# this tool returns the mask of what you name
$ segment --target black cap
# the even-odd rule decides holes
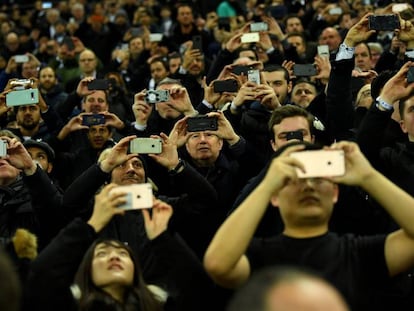
[[[30,147],[36,147],[41,149],[46,152],[49,162],[53,162],[55,158],[55,154],[54,150],[50,147],[50,145],[43,141],[39,140],[34,140],[31,139],[24,141],[23,144],[26,149]]]

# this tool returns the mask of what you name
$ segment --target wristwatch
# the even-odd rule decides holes
[[[170,176],[174,176],[183,171],[183,170],[185,166],[185,162],[181,159],[179,159],[179,161],[177,165],[177,166],[170,170],[168,172]]]

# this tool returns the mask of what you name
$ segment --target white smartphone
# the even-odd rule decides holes
[[[162,40],[163,36],[163,34],[161,33],[151,33],[149,36],[149,41],[152,42],[160,42]]]
[[[298,178],[328,177],[341,176],[345,174],[345,156],[343,150],[310,150],[306,151],[293,152],[290,156],[295,158],[302,162],[305,168],[306,172],[302,172],[301,170],[297,169]]]
[[[322,57],[328,57],[329,59],[330,52],[329,54],[329,49],[328,45],[318,45],[317,48],[318,55]]]
[[[15,62],[18,63],[25,63],[29,61],[29,59],[28,55],[23,54],[21,55],[15,55],[14,58]]]
[[[253,82],[257,84],[260,84],[260,71],[258,70],[249,70],[247,75],[248,77],[248,81]]]
[[[398,4],[393,4],[392,8],[392,12],[395,13],[399,13],[405,10],[409,9],[409,4],[407,3],[396,3]]]
[[[260,40],[260,36],[258,32],[254,32],[250,33],[246,33],[241,36],[241,42],[244,43],[254,43],[259,41]]]
[[[149,183],[142,184],[138,184],[119,186],[111,190],[111,193],[119,193],[121,192],[126,193],[127,202],[119,207],[120,208],[127,210],[145,209],[152,208],[153,204],[153,196],[152,185]]]
[[[162,152],[162,141],[161,139],[153,138],[136,138],[130,141],[130,151],[131,153],[142,154],[158,154]]]

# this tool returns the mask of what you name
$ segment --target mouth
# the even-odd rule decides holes
[[[117,264],[111,264],[108,268],[108,270],[124,270],[122,266],[123,265]]]
[[[320,201],[317,197],[311,196],[306,196],[308,197],[304,197],[300,199],[300,203],[307,204],[319,204],[320,202]]]

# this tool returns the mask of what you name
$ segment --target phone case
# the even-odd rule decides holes
[[[214,81],[213,85],[213,89],[215,93],[230,92],[237,92],[238,90],[238,84],[236,80],[234,79],[229,79],[225,80],[220,80]]]
[[[131,210],[152,208],[153,204],[153,198],[152,185],[149,183],[142,184],[135,184],[131,185],[119,186],[111,190],[111,193],[117,193],[122,192],[126,193],[127,202],[118,207],[127,210]]]
[[[158,154],[162,152],[162,143],[161,139],[151,138],[134,138],[130,143],[130,152],[136,154]]]
[[[295,64],[293,67],[293,72],[295,76],[313,76],[317,74],[316,67],[312,64]]]
[[[38,104],[39,100],[39,98],[38,89],[27,89],[23,90],[17,90],[6,94],[6,106],[9,107],[19,106],[26,105],[33,105]]]
[[[260,39],[259,33],[255,32],[253,33],[247,33],[242,35],[241,38],[241,42],[244,43],[251,43],[258,42]]]
[[[88,86],[88,90],[107,90],[109,87],[109,81],[105,79],[95,79],[88,83],[87,88]]]
[[[310,151],[293,152],[290,156],[295,158],[302,162],[304,166],[306,171],[305,173],[298,169],[296,170],[299,178],[327,177],[341,176],[345,174],[345,158],[343,150],[308,150]]]
[[[216,117],[210,117],[203,115],[202,116],[192,117],[187,119],[187,131],[190,132],[213,131],[214,131],[218,129],[218,122]]]

